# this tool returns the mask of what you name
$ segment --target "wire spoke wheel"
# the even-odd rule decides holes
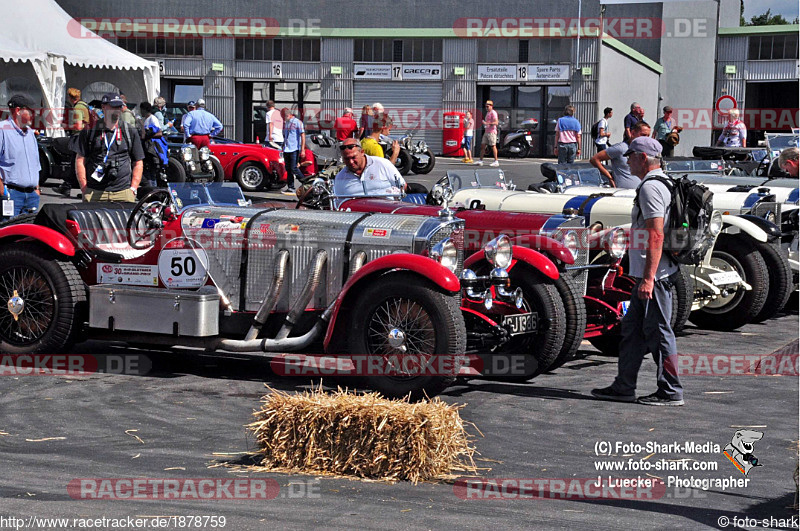
[[[53,285],[42,273],[31,267],[18,266],[7,268],[0,273],[0,295],[6,306],[6,311],[0,312],[0,336],[11,345],[22,346],[39,341],[53,324],[56,313],[56,299]]]
[[[431,317],[422,305],[415,301],[405,298],[390,298],[382,302],[373,312],[369,321],[367,343],[369,354],[380,355],[383,359],[387,368],[395,378],[408,378],[419,374],[423,360],[429,359],[433,355],[436,346],[434,326]]]

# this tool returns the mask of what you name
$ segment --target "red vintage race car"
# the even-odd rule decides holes
[[[0,228],[0,296],[6,308],[0,315],[0,351],[13,354],[61,352],[78,340],[97,338],[146,345],[178,345],[259,355],[296,352],[317,356],[366,357],[388,365],[395,372],[356,373],[366,385],[388,396],[433,396],[446,387],[460,371],[457,363],[450,362],[450,373],[441,370],[443,357],[463,358],[468,349],[490,354],[512,352],[524,358],[524,378],[540,371],[540,338],[562,320],[560,306],[543,315],[527,293],[510,282],[509,268],[515,259],[510,241],[503,234],[489,242],[479,256],[468,257],[476,272],[464,268],[463,221],[442,208],[435,217],[265,208],[251,206],[235,183],[183,183],[150,192],[129,211],[123,204],[46,204],[38,214],[15,219]],[[537,264],[548,260],[527,249],[526,258]],[[412,355],[412,365],[398,366],[393,360]],[[479,368],[462,366],[467,374],[479,374]]]
[[[222,165],[225,181],[235,181],[246,192],[282,187],[286,184],[286,171],[282,154],[280,150],[260,144],[247,144],[223,137],[214,137],[211,142],[210,149],[213,155],[217,157]],[[170,135],[167,139],[171,142],[183,142],[183,135]]]

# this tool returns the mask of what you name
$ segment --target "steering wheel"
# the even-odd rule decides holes
[[[460,175],[455,175],[451,176],[446,174],[438,180],[430,190],[426,198],[426,205],[442,206],[445,202],[443,197],[435,195],[433,190],[444,188],[449,188],[454,192],[460,190],[462,186],[462,181]]]
[[[151,247],[154,243],[156,238],[161,232],[163,228],[163,220],[165,211],[172,201],[170,191],[162,189],[157,189],[151,191],[138,201],[128,219],[126,226],[126,232],[128,243],[133,249],[145,249]]]
[[[295,209],[300,209],[301,206],[305,206],[308,208],[318,210],[324,210],[330,199],[330,193],[327,186],[321,186],[317,184],[311,184],[302,194],[295,206]],[[317,182],[317,179],[313,179],[315,183]]]
[[[770,155],[768,152],[762,159],[759,163],[755,171],[754,176],[760,176],[767,177],[770,163]]]

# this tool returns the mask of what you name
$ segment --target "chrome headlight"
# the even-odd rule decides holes
[[[188,161],[192,160],[193,156],[192,148],[188,146],[185,146],[181,148],[181,154],[184,161]]]
[[[507,235],[501,235],[487,243],[484,247],[484,255],[486,259],[493,267],[506,269],[511,264],[512,258],[512,245]]]
[[[451,271],[454,273],[458,265],[458,252],[455,244],[450,238],[446,238],[433,246],[429,256]]]
[[[577,258],[579,250],[580,239],[578,234],[574,231],[567,231],[562,238],[562,242],[567,249],[569,250],[573,257],[573,258]]]
[[[624,229],[620,228],[617,228],[607,233],[604,237],[603,247],[614,259],[621,259],[624,255],[627,248],[627,240]]]
[[[709,225],[709,230],[711,234],[715,237],[721,232],[723,224],[723,220],[721,212],[715,210],[712,213]]]
[[[199,153],[200,159],[204,161],[209,159],[211,155],[211,152],[209,148],[204,146],[204,147],[200,148]]]

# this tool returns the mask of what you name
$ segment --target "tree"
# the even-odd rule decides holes
[[[790,24],[781,14],[773,15],[771,13],[771,8],[768,8],[766,12],[760,15],[753,16],[747,26],[781,25]]]

